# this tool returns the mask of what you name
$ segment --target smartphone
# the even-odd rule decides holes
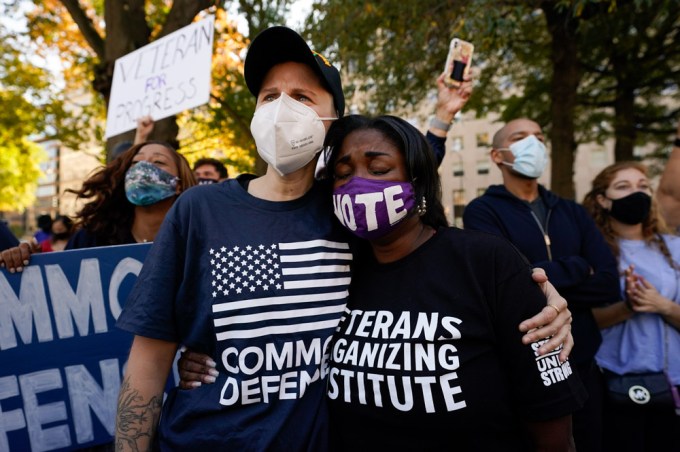
[[[446,77],[445,78],[445,85],[456,88],[460,87],[465,77],[467,77],[471,63],[474,49],[474,44],[454,37],[451,42],[445,68]]]

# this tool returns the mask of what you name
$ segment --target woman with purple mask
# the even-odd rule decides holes
[[[330,408],[331,450],[446,450],[454,446],[463,450],[533,450],[566,451],[575,449],[571,433],[571,412],[580,407],[586,394],[579,379],[572,373],[570,363],[559,358],[561,347],[544,355],[536,352],[546,339],[524,344],[518,324],[545,307],[547,298],[532,279],[530,266],[506,240],[491,235],[448,227],[440,200],[440,187],[435,158],[423,135],[407,122],[389,115],[373,119],[360,116],[348,116],[334,121],[323,144],[331,151],[325,164],[327,174],[332,176],[334,213],[342,225],[361,240],[355,252],[348,302],[329,349],[330,363],[321,376],[328,375],[327,398]],[[188,351],[180,362],[181,387],[189,389],[214,381],[216,373],[207,376],[207,357]]]
[[[485,234],[448,227],[440,200],[440,183],[433,155],[423,135],[406,121],[386,115],[374,119],[353,115],[334,122],[324,143],[332,150],[327,166],[334,179],[333,197],[336,216],[349,231],[369,242],[362,259],[355,260],[348,304],[331,348],[328,394],[330,400],[332,439],[338,450],[352,450],[361,447],[401,450],[441,450],[453,448],[464,450],[573,450],[570,413],[582,405],[585,393],[579,379],[572,374],[569,362],[560,362],[556,351],[540,358],[535,352],[543,341],[523,345],[516,324],[545,306],[545,296],[532,280],[530,265],[506,240]]]

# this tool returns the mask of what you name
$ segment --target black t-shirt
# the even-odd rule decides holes
[[[570,363],[559,364],[557,352],[538,359],[534,351],[540,344],[523,345],[518,327],[521,321],[538,313],[545,305],[545,296],[531,277],[531,267],[505,239],[484,233],[448,228],[439,230],[435,236],[409,256],[393,263],[357,262],[350,287],[350,300],[332,349],[329,388],[333,443],[339,450],[527,450],[522,420],[544,420],[567,415],[582,405],[585,394],[578,376],[571,374]]]

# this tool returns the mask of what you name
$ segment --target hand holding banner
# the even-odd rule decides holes
[[[0,451],[73,450],[113,441],[117,399],[133,335],[115,327],[115,322],[136,279],[151,244],[136,244],[37,254],[31,257],[31,263],[20,273],[13,274],[0,269]],[[169,384],[174,387],[176,379],[171,377]]]

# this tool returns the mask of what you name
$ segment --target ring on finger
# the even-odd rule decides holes
[[[560,314],[561,310],[556,306],[552,304],[548,304],[546,305],[554,309],[555,309],[555,310],[558,316]]]

